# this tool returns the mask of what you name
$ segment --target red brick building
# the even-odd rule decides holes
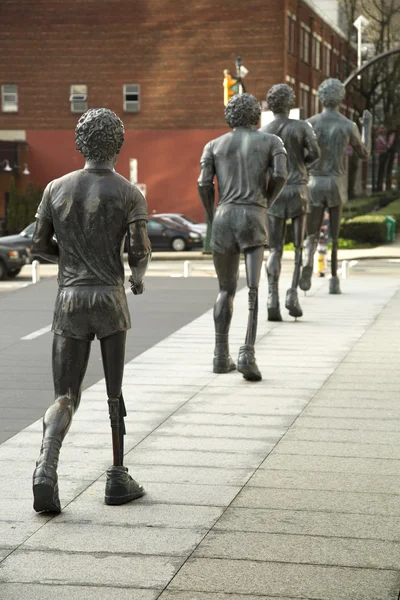
[[[44,186],[48,181],[83,165],[83,159],[74,146],[74,129],[79,115],[87,108],[104,106],[113,110],[124,120],[126,139],[116,169],[129,179],[130,158],[138,161],[138,182],[146,184],[149,210],[184,212],[199,218],[204,218],[196,187],[201,150],[208,140],[227,131],[223,113],[223,69],[234,69],[236,56],[241,55],[249,73],[245,81],[247,91],[264,101],[268,88],[275,83],[288,82],[294,86],[298,102],[308,117],[317,110],[316,91],[320,82],[328,76],[343,76],[346,69],[347,43],[339,29],[326,21],[311,0],[248,0],[244,3],[237,0],[121,0],[2,0],[0,8],[0,76],[1,96],[0,119],[0,220],[5,218],[5,200],[11,174],[15,175],[20,186],[31,180]],[[9,161],[13,172],[3,170]],[[23,175],[26,163],[30,174]]]

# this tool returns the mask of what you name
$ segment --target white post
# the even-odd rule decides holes
[[[346,279],[348,276],[348,271],[349,265],[348,267],[348,262],[347,260],[343,260],[342,262],[342,266],[341,271],[342,279]]]
[[[263,261],[262,265],[261,274],[261,279],[265,279],[267,275],[266,270],[266,261]]]
[[[185,262],[184,260],[183,271],[184,277],[186,278],[190,276],[191,268],[191,261],[187,260]]]
[[[32,263],[32,283],[35,284],[39,282],[40,280],[40,264],[38,260],[34,260]]]

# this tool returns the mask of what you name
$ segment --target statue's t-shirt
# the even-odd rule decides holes
[[[138,220],[147,220],[148,216],[146,200],[139,189],[113,170],[108,169],[98,170],[85,168],[68,174],[48,184],[36,214],[37,219],[51,219],[59,247],[59,267],[58,282],[60,286],[81,286],[85,285],[120,286],[124,284],[123,244],[129,224]]]
[[[267,186],[268,176],[273,167],[274,156],[286,153],[282,140],[275,135],[241,127],[211,141],[205,147],[200,162],[203,166],[207,164],[213,167],[203,172],[198,182],[203,185],[211,182],[215,172],[218,183],[219,200],[218,205],[235,204],[267,208]],[[211,181],[204,181],[207,172]]]

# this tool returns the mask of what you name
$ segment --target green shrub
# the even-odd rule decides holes
[[[375,213],[371,215],[365,215],[353,218],[344,222],[341,227],[340,232],[341,237],[343,238],[371,244],[383,244],[386,240],[386,221],[385,216]]]
[[[400,223],[400,199],[397,199],[389,204],[385,207],[379,210],[375,213],[373,214],[384,216],[390,216],[396,219],[397,222]]]
[[[353,199],[349,201],[343,205],[343,218],[351,218],[369,213],[371,213],[375,208],[380,206],[380,199],[375,196],[369,197],[362,197]]]

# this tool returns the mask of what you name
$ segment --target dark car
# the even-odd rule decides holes
[[[169,250],[180,251],[189,250],[193,248],[203,248],[203,242],[201,234],[189,228],[161,218],[149,218],[147,227],[149,237],[153,250]]]
[[[178,252],[195,248],[201,249],[203,246],[203,242],[201,234],[188,228],[160,218],[155,218],[151,217],[148,221],[147,228],[150,241],[153,250],[173,250]],[[125,240],[125,253],[127,250],[127,240]]]
[[[25,248],[27,254],[31,263],[32,259],[31,254],[32,239],[35,227],[35,223],[31,223],[22,231],[18,234],[0,237],[0,245],[4,246],[8,246],[12,248]]]
[[[21,270],[21,269],[28,261],[28,256],[25,248],[23,248],[16,246],[2,245],[0,242],[0,281],[8,277],[12,278],[17,276]]]

